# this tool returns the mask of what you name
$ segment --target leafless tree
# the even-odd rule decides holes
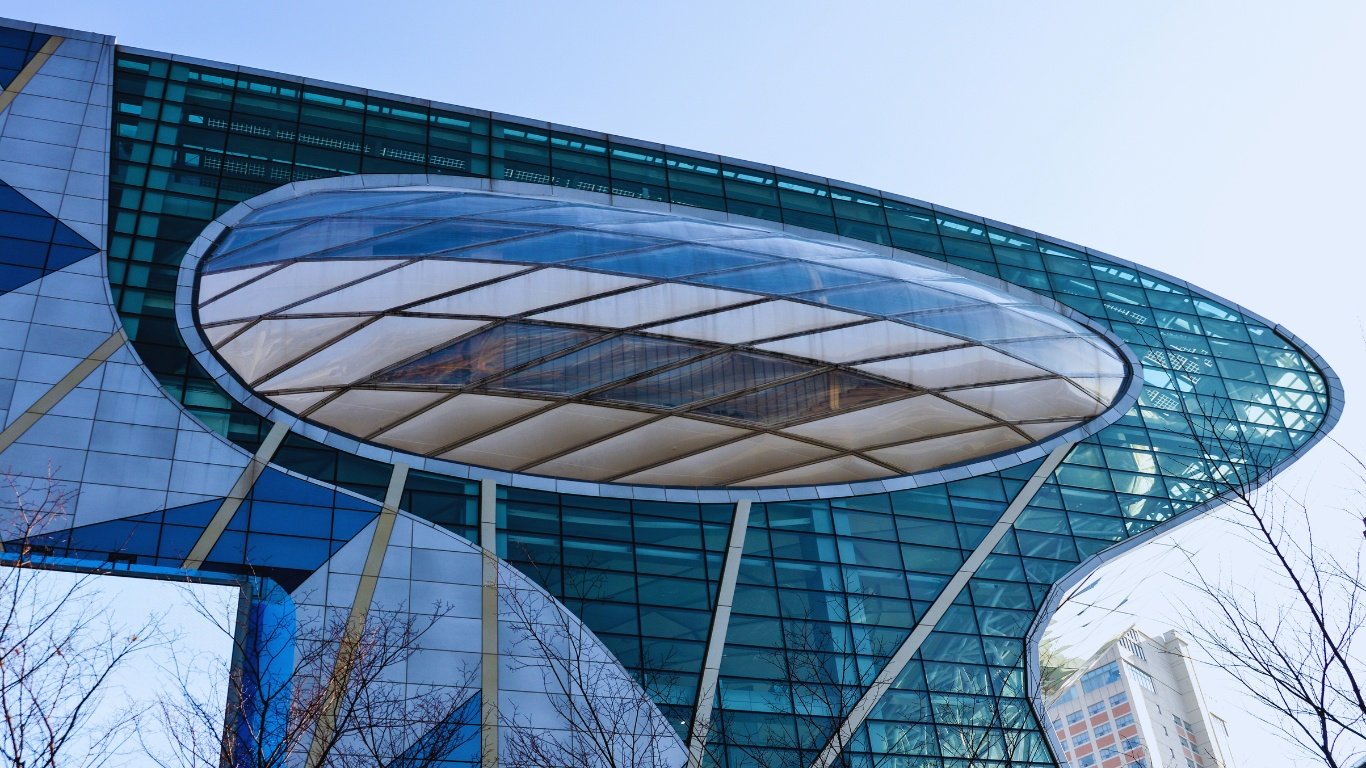
[[[113,683],[134,657],[169,640],[155,616],[133,627],[121,624],[102,596],[97,571],[77,570],[74,564],[54,558],[39,543],[42,534],[65,520],[69,495],[51,477],[27,480],[5,473],[0,481],[6,497],[0,504],[0,540],[6,543],[0,566],[0,763],[21,768],[94,768],[121,759],[135,732],[142,712],[134,705],[112,705]]]
[[[455,670],[453,681],[439,685],[415,685],[404,682],[405,665],[421,648],[422,636],[449,612],[443,605],[426,614],[411,614],[402,609],[371,610],[364,619],[321,612],[295,612],[272,597],[268,586],[250,611],[198,602],[199,609],[232,639],[234,666],[228,676],[219,657],[176,659],[180,680],[202,679],[205,675],[183,674],[206,664],[219,669],[221,684],[206,691],[185,686],[159,704],[161,728],[143,743],[168,742],[170,747],[152,750],[152,757],[164,768],[282,768],[301,764],[313,768],[354,768],[388,765],[410,768],[441,765],[476,739],[478,715],[468,704],[477,687],[477,667]]]
[[[681,755],[668,748],[673,730],[654,703],[651,693],[670,683],[666,678],[647,672],[642,682],[632,678],[583,623],[541,590],[512,577],[506,566],[500,577],[501,610],[513,640],[510,658],[513,670],[544,683],[546,709],[537,709],[536,704],[502,706],[498,717],[504,740],[500,762],[509,768],[679,768]],[[566,588],[585,597],[595,592],[588,569]],[[643,665],[648,669],[660,669],[668,666],[657,661]]]
[[[969,668],[955,667],[947,692],[932,691],[930,695],[941,754],[961,768],[985,768],[1043,759],[1042,747],[1028,702],[1018,684],[1012,683],[1010,671],[972,672]]]
[[[864,614],[868,595],[840,590],[837,585],[827,591],[829,599],[815,611],[807,611],[803,618],[783,620],[782,643],[761,657],[773,683],[766,708],[791,715],[751,718],[728,712],[718,723],[728,741],[737,747],[749,763],[760,768],[785,768],[808,765],[830,740],[864,694],[878,671],[886,664],[901,640],[897,632],[851,620]],[[880,729],[873,750],[863,748],[857,735],[835,758],[831,768],[848,768],[852,766],[881,766],[903,751],[917,738],[911,728]]]
[[[1358,640],[1366,616],[1366,586],[1362,578],[1362,541],[1353,539],[1350,555],[1335,554],[1341,547],[1326,548],[1317,538],[1315,516],[1334,514],[1333,510],[1311,510],[1305,502],[1277,486],[1260,486],[1267,465],[1267,449],[1231,433],[1228,419],[1192,416],[1188,419],[1201,447],[1211,488],[1225,496],[1224,512],[1244,538],[1264,554],[1261,571],[1253,577],[1241,572],[1237,580],[1192,568],[1196,575],[1186,582],[1204,599],[1186,618],[1187,630],[1217,665],[1229,673],[1240,688],[1270,713],[1263,719],[1293,743],[1333,768],[1350,765],[1366,744],[1366,651]],[[1361,493],[1348,501],[1353,518],[1361,517]]]

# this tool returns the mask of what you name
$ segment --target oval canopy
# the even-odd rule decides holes
[[[1049,308],[914,257],[896,258],[767,229],[615,207],[502,194],[404,187],[314,193],[263,207],[231,228],[202,263],[196,297],[198,321],[213,350],[251,389],[285,409],[340,432],[409,452],[485,467],[574,479],[677,486],[759,486],[840,483],[911,474],[1025,448],[1098,416],[1113,404],[1125,384],[1126,364],[1108,340]]]

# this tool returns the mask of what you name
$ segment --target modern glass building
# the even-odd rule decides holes
[[[1104,560],[1210,510],[1233,483],[1260,483],[1325,435],[1342,409],[1342,389],[1326,363],[1286,329],[1184,281],[1076,244],[886,192],[753,163],[509,116],[120,46],[109,37],[9,21],[0,26],[0,463],[14,476],[58,483],[78,495],[42,539],[54,554],[126,567],[251,576],[289,595],[289,610],[428,614],[446,606],[402,667],[404,684],[463,686],[472,705],[462,723],[479,748],[449,760],[515,765],[518,733],[583,729],[571,712],[639,709],[618,746],[647,766],[1054,766],[1059,754],[1038,717],[1036,640],[1060,594]],[[600,690],[564,691],[546,671],[572,665],[525,633],[527,605],[563,618],[602,673]]]

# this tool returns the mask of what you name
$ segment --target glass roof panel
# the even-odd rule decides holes
[[[825,261],[865,255],[866,251],[806,240],[790,236],[739,239],[725,244],[729,247],[792,259],[804,259]]]
[[[382,312],[474,284],[503,277],[526,268],[526,266],[496,263],[428,259],[413,262],[292,307],[288,312],[294,314],[349,312]]]
[[[870,451],[869,455],[879,460],[901,468],[906,472],[919,472],[990,455],[1026,444],[1028,440],[1007,427],[1000,426],[970,432],[939,437]]]
[[[993,414],[1003,419],[1034,420],[1083,415],[1089,417],[1100,413],[1105,407],[1065,379],[1058,378],[1037,381],[995,385],[942,393],[947,398]]]
[[[514,197],[501,197],[473,194],[453,194],[426,200],[419,200],[385,208],[374,213],[385,216],[406,217],[439,218],[471,216],[488,213],[515,210],[552,207],[556,204]]]
[[[619,476],[638,468],[651,465],[744,435],[746,431],[738,427],[671,416],[598,442],[527,469],[531,472],[569,478],[599,478]]]
[[[651,414],[624,409],[569,403],[542,412],[508,427],[475,440],[442,454],[441,458],[509,470],[518,468],[595,441],[653,418]]]
[[[859,449],[901,441],[978,428],[992,424],[994,420],[931,394],[927,394],[836,415],[784,429],[783,432],[829,443],[851,449]]]
[[[381,190],[323,192],[272,204],[243,218],[241,224],[257,224],[328,215],[333,215],[396,202],[441,196],[445,194],[428,189],[419,191]]]
[[[633,403],[656,408],[670,409],[800,374],[815,371],[816,367],[763,355],[733,351],[727,352],[610,389],[589,398],[593,400]]]
[[[834,455],[831,449],[771,434],[762,433],[621,478],[625,482],[664,485],[704,486],[729,484],[750,477],[767,474]]]
[[[919,388],[931,389],[972,385],[985,382],[1006,381],[1040,377],[1050,375],[1046,371],[986,347],[966,346],[947,350],[857,365],[859,370],[910,383]]]
[[[310,419],[339,429],[349,434],[365,437],[447,396],[444,392],[352,389],[346,391],[309,415]]]
[[[207,303],[220,295],[273,268],[278,268],[278,265],[264,265],[223,272],[201,275],[199,283],[199,304]]]
[[[1058,335],[1058,329],[1054,324],[1042,322],[1034,317],[1016,312],[1014,307],[1005,308],[993,306],[965,307],[946,311],[928,312],[918,312],[900,315],[899,319],[918,326],[983,341],[996,341],[1044,337]]]
[[[751,294],[707,288],[678,283],[659,283],[571,305],[532,316],[539,320],[615,328],[643,325],[722,308],[760,299]]]
[[[247,246],[228,254],[211,256],[206,259],[204,269],[210,272],[245,266],[297,259],[316,252],[366,239],[414,224],[412,220],[358,219],[326,219],[312,222],[282,235]]]
[[[686,338],[738,344],[862,321],[864,316],[783,300],[774,300],[646,328],[650,332]]]
[[[915,284],[900,282],[875,282],[849,287],[816,291],[800,295],[806,300],[867,313],[886,316],[921,310],[954,307],[979,303],[975,300]]]
[[[272,224],[232,228],[228,233],[218,244],[215,249],[215,253],[226,254],[237,248],[241,248],[276,234],[302,225],[299,221],[280,224]]]
[[[544,268],[519,274],[504,280],[413,307],[413,311],[459,315],[478,315],[500,317],[516,315],[549,306],[568,302],[641,284],[642,279],[556,268]]]
[[[790,295],[808,291],[868,282],[876,278],[865,274],[821,265],[790,261],[789,261],[691,278],[695,281],[716,286],[776,295]]]
[[[559,230],[538,237],[522,239],[444,254],[448,257],[538,263],[555,264],[586,257],[656,245],[660,242],[631,236],[576,230]],[[450,222],[457,227],[461,222]]]
[[[682,240],[702,241],[712,239],[733,239],[748,232],[757,234],[762,231],[729,224],[717,224],[686,219],[670,218],[655,219],[628,223],[602,225],[601,228],[605,230]]]
[[[735,483],[735,485],[753,487],[857,482],[886,476],[888,472],[887,468],[855,456],[842,456],[836,458],[782,471]]]
[[[282,308],[344,284],[395,266],[397,261],[334,262],[324,261],[294,262],[250,284],[247,290],[227,292],[199,307],[200,324],[214,323],[226,320],[249,318],[272,313]]]
[[[876,321],[868,323],[798,336],[757,345],[759,349],[838,363],[845,363],[871,358],[911,353],[964,344],[963,340],[890,321]]]
[[[419,256],[459,248],[495,242],[547,230],[541,228],[458,220],[423,223],[415,221],[410,223],[413,227],[346,248],[330,252],[327,257],[337,259],[394,256]]]
[[[768,257],[708,246],[685,244],[666,247],[637,252],[594,257],[575,263],[577,267],[666,279],[738,267],[753,264],[772,263]]]
[[[488,388],[538,392],[569,396],[711,352],[715,347],[672,340],[627,334],[614,337],[585,348],[531,367],[490,384]]]
[[[997,343],[997,348],[1015,356],[1049,368],[1057,373],[1068,376],[1079,375],[1083,376],[1104,374],[1123,375],[1123,364],[1112,351],[1103,349],[1084,338],[1073,336],[1043,339]]]
[[[652,222],[661,220],[662,216],[658,214],[610,208],[600,206],[566,204],[553,207],[495,213],[482,217],[508,221],[553,224],[569,226],[596,226],[637,222]]]
[[[375,384],[437,385],[445,387],[461,387],[596,338],[600,333],[588,330],[517,323],[503,323],[449,345],[421,358],[380,373],[371,380]]]
[[[253,383],[285,364],[323,345],[364,322],[368,317],[352,317],[268,319],[257,322],[217,350],[227,363],[248,383]]]
[[[383,317],[327,346],[260,385],[264,391],[348,384],[364,379],[377,370],[439,345],[451,338],[463,335],[482,325],[485,321],[438,318],[388,316]]]
[[[811,419],[839,411],[863,407],[888,400],[906,397],[912,393],[909,389],[843,371],[830,371],[696,408],[692,413],[770,426],[797,420]]]
[[[377,436],[376,440],[390,446],[422,455],[430,455],[441,449],[550,405],[547,401],[466,393],[444,401],[414,418],[394,426]]]

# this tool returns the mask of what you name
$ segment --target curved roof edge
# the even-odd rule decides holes
[[[687,206],[546,185],[468,177],[421,174],[358,174],[287,183],[239,204],[211,222],[189,246],[178,273],[175,306],[177,327],[190,353],[235,400],[267,419],[288,424],[292,431],[336,449],[386,463],[400,460],[415,468],[470,480],[490,479],[510,486],[563,493],[658,501],[705,503],[733,503],[743,499],[758,501],[787,501],[848,497],[930,486],[998,471],[1042,459],[1060,445],[1074,443],[1098,433],[1120,419],[1137,401],[1143,388],[1142,365],[1130,347],[1114,333],[1085,314],[1046,296],[997,278],[900,249],[795,226]],[[1122,356],[1127,378],[1121,394],[1099,415],[1043,441],[939,469],[859,482],[756,488],[730,487],[672,487],[573,480],[498,470],[413,454],[355,438],[310,422],[258,396],[221,362],[206,342],[194,317],[194,294],[200,264],[219,238],[234,224],[256,210],[289,199],[320,191],[421,185],[526,195],[624,206],[643,211],[670,212],[705,220],[763,224],[766,228],[813,240],[853,245],[879,257],[910,256],[931,262],[934,268],[991,286],[1053,310],[1103,337]]]

